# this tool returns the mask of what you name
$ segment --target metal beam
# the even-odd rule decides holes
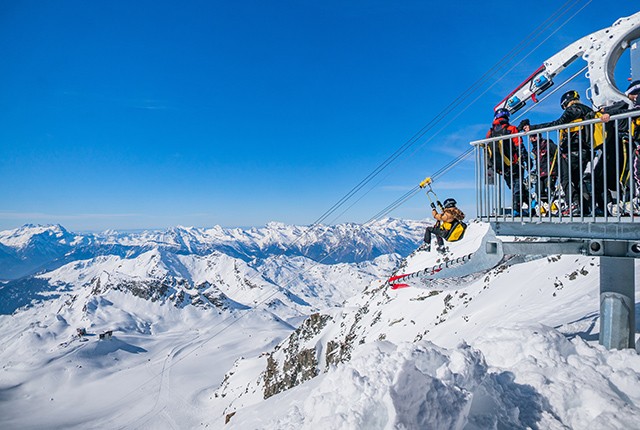
[[[498,236],[522,236],[579,239],[602,239],[617,240],[640,241],[640,223],[620,222],[535,222],[535,217],[533,222],[520,222],[516,219],[517,222],[490,222],[491,226]],[[528,221],[527,217],[522,221]]]
[[[496,254],[500,252],[503,254],[534,255],[548,255],[567,254],[595,256],[601,256],[627,258],[640,258],[640,242],[600,240],[596,239],[594,240],[541,241],[537,242],[526,241],[506,242],[498,240],[487,242],[486,249],[487,254]]]
[[[586,254],[585,245],[582,241],[577,241],[575,242],[503,242],[502,245],[504,254],[535,255],[575,254]]]

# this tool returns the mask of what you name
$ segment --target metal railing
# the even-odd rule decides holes
[[[553,127],[470,142],[475,147],[476,165],[477,218],[487,221],[514,222],[549,222],[640,223],[640,165],[638,132],[632,126],[633,119],[640,116],[640,111],[633,111],[614,116],[606,123],[599,118]],[[636,139],[632,138],[635,130]]]

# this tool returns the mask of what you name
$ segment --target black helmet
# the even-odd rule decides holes
[[[630,95],[636,95],[640,94],[640,80],[632,81],[628,88],[625,92],[625,95],[629,96]]]
[[[451,198],[449,198],[444,201],[443,206],[445,208],[450,208],[455,207],[457,203],[455,199]]]
[[[561,103],[561,107],[564,111],[567,108],[569,103],[574,100],[580,100],[580,97],[578,92],[574,90],[570,90],[562,95],[560,105]]]
[[[510,113],[508,109],[504,108],[498,108],[494,113],[494,118],[496,119],[501,118],[505,118],[508,120],[510,116]]]

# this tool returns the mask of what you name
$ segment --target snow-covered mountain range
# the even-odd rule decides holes
[[[633,428],[640,417],[640,360],[635,350],[608,351],[598,345],[599,259],[585,256],[507,257],[495,268],[477,267],[474,275],[418,283],[407,289],[391,290],[384,280],[403,269],[429,266],[480,250],[479,245],[490,230],[487,224],[472,221],[463,241],[451,244],[445,254],[418,249],[425,222],[388,220],[363,226],[347,225],[322,228],[322,234],[305,233],[305,228],[272,224],[260,230],[175,228],[164,232],[73,234],[58,226],[28,226],[0,234],[4,255],[32,255],[45,261],[36,272],[0,284],[0,304],[6,309],[0,317],[0,428],[70,428],[405,429],[622,429]]]
[[[54,269],[72,261],[91,258],[102,255],[117,255],[128,258],[141,254],[151,249],[159,249],[182,255],[205,255],[218,251],[232,257],[250,261],[254,259],[264,259],[270,256],[302,256],[329,264],[369,261],[380,255],[395,253],[406,255],[414,249],[424,227],[421,222],[387,219],[360,225],[351,223],[332,226],[294,226],[273,222],[262,228],[247,229],[214,227],[210,228],[176,227],[165,230],[144,231],[132,233],[109,231],[96,234],[73,234],[60,225],[41,226],[28,224],[16,229],[0,232],[0,280],[13,280],[41,271]]]
[[[305,288],[309,284],[312,289],[321,288],[324,275],[311,269],[317,262],[335,272],[340,272],[340,264],[372,262],[377,256],[408,255],[420,240],[424,226],[421,222],[386,219],[364,225],[350,224],[310,227],[290,226],[273,222],[263,228],[239,229],[225,229],[218,226],[208,229],[178,227],[163,231],[146,231],[134,233],[120,233],[112,231],[86,235],[71,233],[59,225],[42,226],[26,225],[17,229],[0,232],[0,279],[6,281],[0,289],[0,313],[10,313],[49,292],[54,284],[56,292],[64,291],[70,284],[81,284],[102,274],[101,283],[129,285],[129,290],[140,291],[145,290],[134,286],[137,282],[151,278],[156,285],[162,285],[172,300],[182,299],[185,294],[177,292],[176,286],[182,283],[189,288],[201,290],[209,285],[229,283],[227,267],[242,272],[248,284],[257,279],[267,283],[290,283],[287,294],[300,288],[295,286],[300,282],[284,280],[283,273],[303,273]],[[321,302],[334,295],[338,303],[346,297],[336,292],[316,295]],[[303,297],[292,298],[299,303],[306,302]],[[262,272],[268,273],[268,279],[263,277]],[[196,300],[204,301],[201,295]],[[344,274],[351,272],[343,269]]]
[[[104,388],[103,377],[118,382],[127,374],[127,387],[142,378],[122,368],[139,370],[144,374],[171,371],[181,355],[188,356],[196,349],[204,348],[201,354],[211,360],[199,370],[196,385],[203,382],[213,393],[236,358],[269,350],[315,312],[335,307],[392,271],[406,254],[415,249],[423,234],[424,222],[388,220],[362,225],[349,224],[311,228],[271,223],[262,229],[184,228],[133,233],[108,232],[88,235],[70,233],[61,226],[26,226],[0,233],[0,242],[5,250],[1,275],[6,278],[29,274],[0,283],[0,315],[0,330],[4,347],[0,355],[0,427],[85,427],[77,416],[66,412],[53,418],[48,410],[55,398],[57,410],[78,410],[73,405],[82,398],[86,408],[100,414],[100,405],[86,401],[88,392],[94,395]],[[83,384],[63,386],[54,382],[70,372],[70,361]],[[10,412],[28,405],[44,412],[27,417]],[[98,336],[108,331],[113,335],[108,344],[98,342]],[[100,398],[118,400],[117,396],[102,393]],[[215,371],[203,371],[212,364]],[[45,386],[44,392],[34,387]]]

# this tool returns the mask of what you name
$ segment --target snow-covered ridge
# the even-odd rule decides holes
[[[224,302],[228,308],[254,307],[259,304],[284,320],[295,319],[327,307],[337,306],[366,287],[371,280],[383,277],[397,265],[402,251],[420,234],[420,223],[388,220],[364,227],[352,224],[331,227],[321,226],[311,232],[307,228],[271,223],[263,229],[237,229],[177,227],[164,231],[145,231],[138,233],[107,232],[102,235],[84,237],[71,234],[59,226],[28,226],[1,234],[8,244],[20,245],[14,249],[22,253],[20,258],[5,258],[9,275],[16,266],[13,262],[18,259],[24,267],[37,267],[37,273],[6,282],[0,288],[0,314],[10,314],[21,307],[59,296],[63,293],[88,288],[98,294],[111,290],[126,291],[139,297],[179,305],[215,306]],[[310,252],[296,247],[302,244],[310,248],[321,248],[331,255],[343,252],[345,261],[372,256],[371,260],[357,263],[344,262],[334,263],[324,257],[321,262],[302,255]],[[366,248],[359,242],[376,236],[380,243],[372,254],[373,245]],[[388,232],[395,227],[401,227],[410,236],[400,238],[397,232]],[[376,257],[384,249],[390,253]],[[270,249],[265,252],[259,250],[266,247]],[[384,233],[392,239],[383,238]]]
[[[43,243],[47,242],[56,243],[67,245],[72,245],[77,243],[76,241],[80,236],[73,235],[60,225],[42,225],[26,224],[21,227],[13,230],[0,231],[0,244],[11,248],[22,249],[36,242]]]

